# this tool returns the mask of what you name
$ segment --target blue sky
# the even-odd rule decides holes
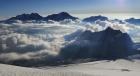
[[[56,13],[64,11],[66,11],[72,14],[81,14],[102,13],[140,13],[140,0],[0,0],[0,19],[5,18],[6,18],[20,14],[25,13],[37,12],[38,13],[42,15],[47,16],[49,14]]]

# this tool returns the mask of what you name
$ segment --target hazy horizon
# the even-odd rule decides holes
[[[84,18],[90,16],[99,15],[103,15],[111,17],[109,18],[113,18],[124,19],[132,17],[139,18],[140,18],[140,14],[139,6],[140,0],[74,0],[76,1],[70,0],[58,0],[60,1],[54,0],[41,0],[43,1],[37,0],[21,0],[23,1],[15,0],[0,0],[0,12],[1,10],[0,16],[0,20],[3,20],[20,14],[25,13],[30,13],[35,12],[41,14],[39,15],[47,16],[47,15],[61,12],[65,11],[71,14],[71,15],[78,16],[80,18]]]

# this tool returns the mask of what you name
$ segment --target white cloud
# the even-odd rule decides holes
[[[57,55],[62,47],[63,47],[73,40],[75,38],[71,38],[70,41],[65,40],[66,35],[68,37],[76,36],[85,30],[90,30],[94,32],[101,31],[105,29],[105,28],[109,26],[117,30],[120,30],[127,33],[131,36],[134,41],[140,41],[140,27],[138,26],[127,24],[121,24],[109,21],[96,21],[96,23],[94,24],[90,23],[86,23],[79,20],[73,21],[69,20],[65,20],[61,22],[45,23],[39,23],[41,24],[35,23],[27,23],[23,24],[20,22],[12,24],[0,24],[0,33],[0,52],[1,52],[0,56],[0,60],[3,61],[10,61],[14,60],[25,59],[29,60],[32,59],[41,58],[44,56]],[[80,30],[80,32],[76,31],[79,30]]]

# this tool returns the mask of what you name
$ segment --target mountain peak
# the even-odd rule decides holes
[[[81,36],[78,36],[76,40],[62,49],[61,53],[63,54],[63,53],[67,54],[64,52],[69,52],[68,55],[64,56],[64,58],[71,58],[72,56],[72,59],[88,58],[107,59],[115,59],[127,57],[132,52],[133,48],[133,42],[130,37],[127,33],[123,33],[119,30],[115,30],[110,27],[108,27],[108,28],[102,31],[96,32],[92,32],[89,30],[84,32],[79,35]]]
[[[140,19],[130,18],[131,19],[126,19],[125,21],[131,24],[140,25]]]
[[[114,31],[114,29],[110,27],[107,27],[106,30],[109,31]]]
[[[48,21],[48,20],[61,21],[66,19],[70,19],[75,20],[79,18],[75,17],[74,17],[69,14],[70,13],[65,12],[61,12],[57,14],[53,14],[46,17],[44,19]]]
[[[116,34],[119,33],[123,33],[119,30],[114,30],[113,28],[109,27],[108,26],[105,30],[105,32]]]
[[[18,20],[25,22],[28,21],[32,20],[39,21],[43,20],[46,21],[50,20],[57,21],[61,21],[67,19],[75,20],[79,18],[75,17],[74,17],[69,14],[70,13],[65,12],[61,12],[57,14],[48,15],[47,17],[43,17],[41,16],[37,13],[32,13],[28,14],[24,13],[20,15],[18,15],[14,17],[12,17],[6,20],[0,21],[0,23],[14,23]]]
[[[59,14],[65,15],[69,15],[69,13],[65,12],[60,12]]]
[[[19,20],[23,21],[32,20],[40,20],[44,18],[37,13],[25,14],[26,13],[19,15],[18,15],[15,17],[13,17],[7,20]]]
[[[40,15],[37,13],[32,13],[29,15]]]
[[[108,20],[108,18],[104,16],[100,15],[96,16],[93,16],[83,19],[83,21],[88,22],[94,22],[98,20],[103,21],[104,21]]]

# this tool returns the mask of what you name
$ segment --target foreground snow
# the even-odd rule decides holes
[[[129,61],[125,60],[110,61],[104,60],[106,61],[100,61],[85,63],[78,64],[74,64],[56,67],[40,67],[40,69],[29,68],[23,67],[14,66],[10,65],[0,64],[0,76],[139,76],[140,74],[140,60]]]

